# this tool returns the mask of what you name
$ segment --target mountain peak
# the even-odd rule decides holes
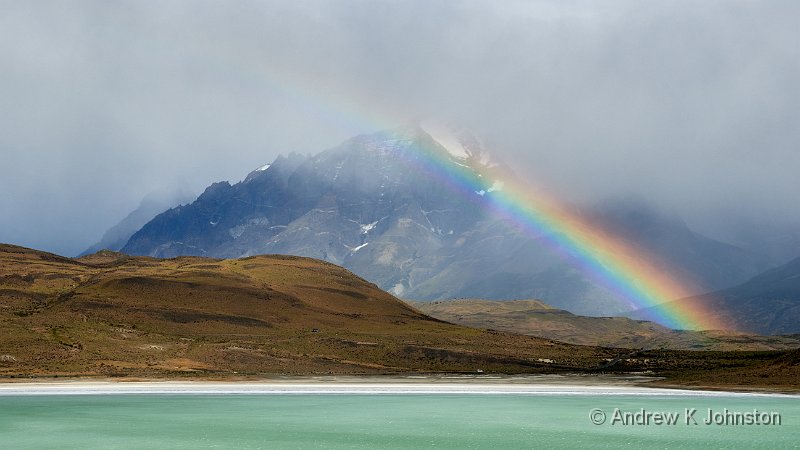
[[[537,237],[522,232],[495,210],[496,192],[513,183],[515,174],[506,166],[494,162],[479,139],[462,129],[425,123],[360,135],[315,155],[278,157],[267,170],[252,172],[243,182],[232,185],[223,182],[210,186],[194,203],[159,215],[130,238],[123,251],[130,254],[169,257],[184,255],[238,257],[259,254],[288,254],[318,258],[341,265],[392,292],[416,299],[466,297],[515,298],[521,295],[549,300],[554,306],[585,314],[616,314],[626,312],[614,293],[579,271],[562,254]],[[624,235],[634,245],[651,248],[670,263],[714,281],[712,289],[740,282],[758,272],[742,262],[746,255],[691,233],[682,225],[629,213],[616,222],[599,213],[598,222],[627,225],[634,230]],[[703,257],[675,250],[689,247],[703,249]]]
[[[428,135],[441,146],[454,158],[487,168],[499,167],[499,163],[492,159],[492,155],[486,149],[481,139],[463,127],[458,127],[451,124],[444,124],[431,121],[419,122],[419,129]]]

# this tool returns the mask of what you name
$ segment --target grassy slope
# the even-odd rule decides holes
[[[542,337],[575,344],[633,348],[660,348],[729,351],[779,350],[800,348],[800,339],[793,337],[745,335],[715,331],[700,332],[672,330],[652,322],[634,320],[622,317],[595,317],[579,316],[535,300],[499,301],[473,300],[461,300],[412,303],[422,312],[446,321],[472,327],[487,328]]]
[[[14,246],[0,244],[0,377],[67,376],[180,377],[226,378],[270,374],[369,374],[415,372],[497,372],[512,373],[577,372],[649,370],[669,374],[677,382],[686,384],[709,383],[715,373],[717,383],[793,387],[800,376],[796,359],[786,352],[725,352],[661,351],[633,352],[629,350],[573,345],[524,335],[462,327],[430,318],[340,267],[312,259],[283,256],[260,256],[237,260],[216,260],[200,258],[151,259],[104,252],[75,260]],[[780,366],[781,377],[760,376]]]
[[[380,373],[414,371],[483,371],[526,372],[555,371],[597,366],[622,351],[573,346],[543,339],[468,328],[432,319],[340,267],[312,259],[283,256],[260,256],[238,260],[215,260],[199,258],[153,259],[105,253],[74,260],[23,248],[0,245],[0,320],[2,327],[0,346],[0,375],[63,374],[160,376],[179,373],[238,374]]]

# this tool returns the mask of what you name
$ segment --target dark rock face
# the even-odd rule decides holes
[[[493,213],[489,206],[498,180],[512,175],[502,163],[493,162],[478,140],[463,134],[441,135],[414,125],[396,130],[355,137],[334,148],[309,158],[296,155],[278,158],[271,166],[250,173],[245,180],[234,185],[224,182],[211,185],[194,203],[165,211],[136,232],[121,251],[129,254],[168,257],[183,255],[233,257],[277,253],[320,258],[345,267],[398,296],[413,299],[472,297],[495,299],[538,298],[560,308],[587,315],[619,314],[629,310],[610,291],[593,281],[535,236],[524,234]],[[684,224],[650,213],[632,218],[611,208],[585,210],[584,215],[627,233],[634,244],[651,249],[667,263],[680,267],[705,291],[739,283],[763,269],[748,253],[693,233]],[[468,190],[447,181],[454,178],[474,179]],[[427,161],[440,161],[433,169]]]

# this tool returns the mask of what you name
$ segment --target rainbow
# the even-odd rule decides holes
[[[596,282],[608,289],[633,309],[655,307],[653,320],[675,329],[722,330],[728,327],[717,321],[712,313],[697,305],[668,302],[690,296],[692,292],[687,285],[676,280],[664,269],[653,264],[654,259],[639,248],[635,248],[597,225],[593,225],[540,188],[520,181],[510,174],[501,177],[503,186],[486,195],[488,180],[497,179],[498,174],[452,164],[446,151],[436,150],[419,145],[416,154],[419,158],[410,162],[414,168],[436,179],[464,197],[487,204],[504,220],[530,236],[541,239],[558,253],[566,257]]]
[[[631,309],[653,308],[656,312],[652,319],[675,329],[731,329],[714,318],[714,314],[699,305],[668,303],[689,296],[693,291],[664,268],[653,264],[654,258],[584,219],[543,190],[509,177],[504,178],[504,186],[485,197],[476,195],[476,191],[486,190],[487,174],[461,169],[451,163],[444,152],[419,147],[418,160],[408,163],[445,184],[466,198],[486,203],[501,217],[520,230],[547,243],[557,252],[572,261],[581,271],[612,292]],[[371,100],[341,95],[331,89],[324,89],[314,76],[284,69],[267,60],[252,56],[260,52],[257,48],[232,51],[213,41],[198,42],[200,54],[213,53],[219,62],[240,70],[236,71],[245,83],[259,83],[315,118],[323,118],[332,128],[349,136],[377,129],[386,129],[401,121],[394,113],[380,114]]]

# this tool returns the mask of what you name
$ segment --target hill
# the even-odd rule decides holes
[[[261,256],[232,260],[186,257],[163,259],[130,256],[106,251],[75,259],[0,243],[0,378],[85,377],[240,379],[269,375],[354,374],[389,374],[423,372],[498,373],[557,373],[640,372],[669,375],[668,381],[690,385],[711,380],[703,374],[716,374],[716,385],[796,389],[796,357],[790,352],[713,352],[617,349],[566,344],[531,336],[459,326],[431,318],[344,269],[322,261],[291,256]],[[786,366],[780,376],[770,377],[769,368]],[[750,375],[737,378],[725,375],[733,371]]]
[[[622,317],[601,317],[579,316],[535,300],[495,301],[460,299],[459,300],[412,303],[417,309],[438,319],[471,327],[486,328],[547,338],[573,344],[641,349],[656,349],[660,348],[690,350],[740,351],[796,349],[800,346],[800,338],[788,336],[763,336],[717,331],[689,331],[669,329],[653,322]]]
[[[288,256],[257,256],[230,261],[193,257],[158,259],[103,252],[74,259],[9,245],[0,245],[0,373],[1,377],[89,375],[106,376],[173,376],[183,374],[224,375],[238,374],[387,373],[415,371],[483,372],[554,372],[595,367],[621,354],[620,350],[573,346],[538,338],[468,328],[432,319],[339,266],[312,259]]]

